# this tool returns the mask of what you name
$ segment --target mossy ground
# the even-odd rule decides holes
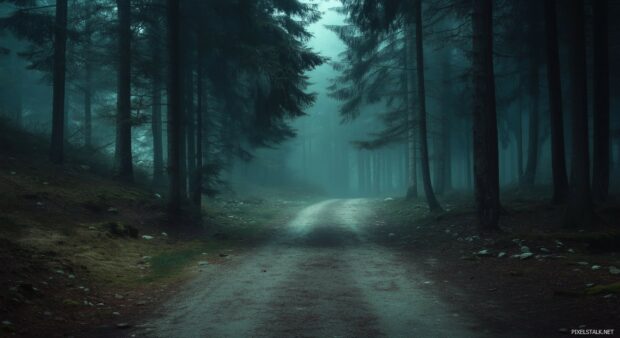
[[[40,143],[35,142],[0,151],[0,322],[0,334],[61,336],[117,321],[124,321],[147,312],[176,289],[177,285],[195,273],[198,261],[207,261],[211,264],[219,264],[227,255],[243,250],[264,240],[302,206],[304,201],[282,209],[281,202],[252,197],[241,200],[225,197],[205,200],[202,222],[191,219],[170,219],[165,212],[165,202],[156,192],[137,185],[121,184],[99,172],[99,168],[69,162],[63,166],[54,166],[27,151],[27,147],[39,147]],[[110,224],[137,231],[137,237],[123,231],[110,231]],[[3,136],[0,143],[7,142]]]

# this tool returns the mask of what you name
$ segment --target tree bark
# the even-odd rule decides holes
[[[566,197],[568,193],[568,182],[565,159],[564,128],[562,105],[562,98],[558,43],[557,25],[556,0],[545,0],[545,12],[547,59],[547,75],[549,95],[550,113],[551,145],[553,192],[552,201],[555,203],[561,203],[566,201]]]
[[[194,173],[194,182],[192,194],[192,198],[194,205],[200,208],[202,204],[202,189],[203,191],[202,183],[203,161],[203,131],[204,127],[203,122],[203,115],[205,112],[204,108],[207,103],[203,101],[205,95],[203,73],[203,68],[201,64],[202,58],[202,53],[199,53],[198,58],[196,82],[197,82],[197,88],[196,93],[197,97],[196,114],[196,167]]]
[[[162,125],[162,80],[161,67],[162,65],[160,44],[157,38],[158,33],[160,30],[158,24],[153,24],[151,36],[152,60],[153,64],[152,75],[152,118],[151,123],[153,142],[153,186],[161,186],[163,182],[164,174],[163,154]]]
[[[180,65],[180,9],[179,0],[166,0],[167,7],[168,43],[168,107],[167,111],[168,127],[168,163],[169,185],[168,204],[170,213],[179,214],[181,210],[181,180],[179,168],[181,160],[180,156],[181,136],[181,123],[180,119],[181,111],[181,97],[180,86],[181,82]]]
[[[88,60],[85,69],[85,76],[84,99],[84,145],[86,149],[92,149],[92,89],[92,68]]]
[[[406,69],[405,84],[405,101],[407,109],[407,118],[408,128],[407,133],[408,155],[408,184],[406,196],[407,199],[414,199],[418,197],[417,178],[416,155],[415,120],[415,114],[414,93],[415,84],[414,61],[413,57],[414,53],[413,31],[409,24],[405,29],[406,34],[405,41],[405,65]]]
[[[571,0],[566,2],[570,25],[570,37],[569,41],[571,54],[570,67],[573,83],[571,87],[571,99],[572,109],[571,113],[572,133],[571,168],[571,173],[568,205],[566,214],[565,225],[570,228],[588,226],[592,225],[593,217],[593,210],[589,178],[590,172],[587,102],[586,53],[584,11],[584,0]]]
[[[608,196],[609,187],[610,165],[610,109],[609,76],[609,52],[608,29],[608,0],[598,0],[593,2],[593,25],[594,65],[593,84],[594,88],[593,97],[594,102],[593,121],[593,159],[592,194],[595,201],[602,202],[606,200]]]
[[[116,174],[120,180],[129,182],[133,181],[132,147],[131,130],[131,40],[130,13],[130,0],[117,0],[118,16],[119,23],[118,32],[118,51],[119,55],[118,76],[117,108],[116,129],[116,157],[117,161],[116,168]]]
[[[194,105],[194,95],[195,91],[194,78],[194,72],[195,62],[191,52],[187,52],[187,61],[185,62],[186,72],[185,102],[184,107],[185,113],[186,141],[187,149],[186,153],[187,159],[187,173],[189,189],[188,191],[192,202],[194,201],[192,193],[193,194],[195,188],[196,154],[196,108]]]
[[[54,31],[53,82],[53,100],[52,123],[50,158],[53,163],[60,164],[64,162],[64,131],[65,109],[65,90],[66,68],[66,51],[67,29],[67,0],[58,0],[56,4],[56,14]]]
[[[529,73],[530,104],[529,115],[528,138],[528,154],[526,166],[522,183],[527,186],[534,186],[538,161],[539,139],[539,99],[540,95],[539,84],[539,76],[537,48],[532,48],[532,54],[530,58]]]
[[[493,56],[492,0],[474,0],[472,13],[473,37],[473,86],[474,90],[473,109],[474,184],[476,204],[480,227],[482,231],[497,230],[500,212],[499,187],[498,145]]]
[[[416,26],[416,64],[418,80],[417,84],[418,94],[418,133],[420,149],[420,162],[422,173],[423,185],[426,197],[427,203],[431,211],[441,211],[442,209],[436,198],[432,187],[429,162],[427,131],[427,119],[425,89],[424,66],[423,43],[422,15],[421,0],[415,0]]]

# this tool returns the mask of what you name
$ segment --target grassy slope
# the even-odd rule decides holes
[[[210,265],[223,262],[226,255],[246,248],[268,238],[270,233],[295,213],[297,207],[282,208],[281,202],[254,198],[243,201],[224,199],[210,200],[204,210],[204,224],[191,224],[191,220],[168,220],[164,211],[164,201],[153,192],[136,186],[123,185],[94,172],[102,169],[96,165],[68,164],[60,168],[38,159],[46,157],[40,142],[28,134],[2,132],[0,138],[0,208],[0,335],[4,334],[57,336],[103,325],[125,322],[148,311],[175,289],[177,285],[197,271],[197,261],[208,261]],[[117,235],[110,231],[111,223],[117,228],[136,229],[139,236]],[[16,146],[13,139],[32,140]],[[152,239],[143,239],[142,235],[150,235]],[[303,201],[293,206],[302,207]]]

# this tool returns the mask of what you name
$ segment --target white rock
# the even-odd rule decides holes
[[[594,265],[590,268],[592,268],[592,270],[600,270],[601,268],[601,266],[599,265]]]
[[[481,256],[489,256],[490,254],[489,250],[487,249],[483,249],[479,251],[476,254],[476,255]]]
[[[550,252],[550,250],[544,247],[542,247],[539,249],[541,252],[548,253]]]
[[[520,246],[522,247],[520,249],[522,253],[530,253],[531,251],[529,247],[525,246]]]
[[[385,201],[391,201],[395,200],[391,197],[388,197],[383,200]]]
[[[146,240],[151,240],[155,237],[148,235],[143,235],[142,238]]]
[[[198,264],[200,266],[205,266],[209,264],[207,261],[199,261]]]
[[[610,274],[615,275],[619,275],[620,273],[620,269],[614,266],[610,266],[609,269]]]
[[[520,253],[519,258],[522,260],[527,259],[533,256],[534,254],[530,252],[525,252],[521,254]]]
[[[507,255],[506,252],[500,252],[497,257],[500,258],[502,258],[506,256]]]
[[[168,235],[166,232],[162,232],[161,235],[165,237],[169,236]]]
[[[155,193],[154,196],[155,198],[160,199],[163,197],[158,193]]]

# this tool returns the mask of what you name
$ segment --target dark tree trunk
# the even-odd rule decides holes
[[[180,119],[181,111],[181,96],[180,87],[181,83],[180,64],[180,11],[179,0],[167,0],[168,47],[168,107],[167,111],[168,135],[167,141],[168,145],[169,203],[169,211],[174,214],[179,214],[181,209],[181,180],[179,168],[181,160],[180,156],[181,136],[181,123]]]
[[[451,104],[446,100],[441,101],[440,140],[440,170],[438,171],[439,177],[438,181],[442,187],[441,192],[444,193],[452,190],[452,158],[451,135],[452,132],[451,123],[452,118],[451,113]],[[452,73],[451,61],[449,55],[444,55],[443,59],[442,74],[442,82],[448,96],[453,98],[454,94],[450,78]]]
[[[530,105],[529,114],[528,141],[528,156],[525,171],[522,182],[524,185],[533,186],[535,182],[538,161],[539,139],[539,99],[540,93],[539,82],[539,67],[537,49],[532,47],[532,54],[530,59],[529,72]]]
[[[519,90],[520,97],[518,98],[519,104],[519,110],[517,120],[516,130],[515,135],[516,133],[517,153],[517,172],[518,176],[517,178],[519,186],[522,184],[524,174],[523,169],[523,115],[522,117],[523,111],[523,99],[521,95],[522,90]]]
[[[117,161],[116,168],[116,174],[121,180],[129,182],[133,181],[131,125],[131,52],[130,0],[117,0],[119,27],[118,26],[119,51],[117,106],[116,131],[116,157]]]
[[[545,12],[547,59],[547,75],[549,95],[550,113],[551,145],[552,168],[553,184],[553,192],[552,201],[555,203],[561,203],[566,201],[566,197],[568,193],[568,182],[565,159],[564,130],[561,83],[558,44],[556,4],[556,0],[545,0]]]
[[[92,39],[93,29],[91,20],[86,20],[85,25],[85,42],[84,55],[85,59],[84,72],[84,129],[84,147],[87,149],[92,149],[92,108],[93,86],[92,82],[93,78],[93,66]]]
[[[152,39],[151,43],[153,63],[152,76],[152,119],[151,123],[153,140],[153,186],[162,186],[164,175],[162,129],[162,80],[161,67],[162,63],[161,56],[161,50],[159,42],[157,38],[157,33],[160,31],[158,26],[154,24],[152,35]]]
[[[610,109],[609,76],[609,52],[608,29],[608,0],[598,0],[593,2],[593,32],[594,36],[593,40],[594,48],[594,78],[593,83],[594,89],[593,134],[593,159],[592,194],[595,201],[601,202],[606,200],[608,196],[610,169]]]
[[[432,187],[429,162],[427,131],[427,119],[425,95],[424,60],[423,47],[422,11],[421,4],[421,0],[415,0],[416,26],[416,64],[418,79],[417,85],[418,93],[418,131],[420,150],[420,162],[422,173],[423,185],[428,205],[431,211],[441,211],[442,209],[436,198]]]
[[[466,189],[470,191],[473,190],[473,185],[472,183],[473,175],[472,171],[473,167],[472,163],[473,151],[472,139],[471,135],[467,131],[464,143],[465,144],[464,158],[466,170],[465,173],[466,177],[465,178]],[[468,125],[470,124],[468,120]]]
[[[498,142],[493,57],[493,51],[492,0],[474,0],[473,5],[472,19],[473,37],[473,78],[474,82],[473,115],[474,178],[475,197],[480,228],[485,231],[498,229],[498,224],[500,211],[499,188]]]
[[[587,102],[586,53],[584,13],[584,0],[571,0],[566,2],[569,15],[570,31],[570,37],[569,41],[571,54],[570,67],[573,83],[571,87],[571,102],[572,106],[571,117],[572,131],[571,172],[569,196],[565,223],[567,227],[586,227],[592,224],[593,216],[593,210],[589,180],[590,172]]]
[[[85,72],[84,104],[84,145],[86,149],[92,149],[92,93],[92,68],[89,62],[87,62]]]
[[[205,112],[206,102],[204,102],[205,91],[204,90],[203,68],[201,64],[202,57],[202,53],[199,53],[198,58],[197,71],[197,75],[196,79],[197,83],[197,90],[196,95],[197,95],[196,118],[196,167],[194,175],[194,181],[192,195],[193,204],[200,208],[202,204],[202,183],[203,161],[203,132],[204,128],[203,121],[203,115]]]
[[[414,60],[415,46],[413,40],[413,28],[408,24],[406,28],[405,53],[405,65],[406,69],[405,82],[405,99],[407,110],[407,117],[408,129],[407,133],[408,155],[408,184],[406,196],[409,199],[417,198],[418,194],[417,181],[416,144],[415,131],[415,117],[414,92],[415,83]]]
[[[185,62],[186,72],[185,105],[184,103],[185,116],[187,155],[187,173],[190,197],[193,197],[193,193],[195,188],[196,154],[196,109],[194,105],[194,96],[195,90],[193,69],[195,65],[191,52],[189,52],[187,56],[187,61]]]
[[[64,131],[65,109],[65,88],[66,66],[66,51],[67,29],[67,0],[58,0],[56,4],[56,13],[54,33],[53,96],[52,127],[50,154],[50,158],[53,163],[61,164],[64,160]]]

